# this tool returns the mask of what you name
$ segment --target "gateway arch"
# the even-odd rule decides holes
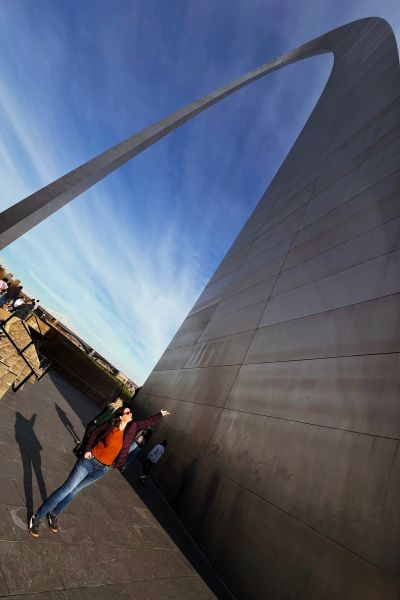
[[[9,243],[153,143],[210,106],[266,74],[307,57],[326,52],[335,54],[331,76],[314,110],[276,176],[149,377],[140,394],[139,409],[148,412],[163,407],[173,411],[174,418],[162,423],[158,432],[169,439],[168,454],[156,478],[165,495],[237,599],[274,598],[398,598],[400,571],[400,352],[400,101],[400,80],[396,39],[384,20],[368,18],[340,27],[274,60],[140,132],[0,214],[0,248]]]

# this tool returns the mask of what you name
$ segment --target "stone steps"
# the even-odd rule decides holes
[[[0,332],[0,400],[13,383],[19,384],[31,371],[30,368],[19,354],[15,348],[4,333]],[[17,318],[13,318],[6,326],[7,331],[14,341],[18,348],[24,348],[30,343],[31,339],[21,320]],[[31,365],[37,375],[41,373],[39,358],[33,345],[26,350],[24,355]],[[27,380],[33,384],[36,378],[33,377]]]

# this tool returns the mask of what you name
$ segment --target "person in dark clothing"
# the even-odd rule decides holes
[[[112,420],[97,426],[89,434],[83,457],[78,459],[73,469],[65,482],[56,490],[47,499],[32,516],[29,523],[29,532],[35,538],[39,536],[41,521],[46,517],[50,530],[55,533],[58,531],[58,516],[82,489],[94,483],[108,473],[112,467],[122,470],[129,452],[130,447],[138,430],[150,427],[162,417],[170,414],[167,410],[163,410],[147,419],[139,421],[133,421],[132,411],[126,407],[116,412]]]
[[[144,439],[142,446],[149,441],[153,433],[151,429],[152,428],[148,428],[144,433],[143,435]]]
[[[9,286],[7,291],[6,294],[6,298],[7,298],[6,302],[15,302],[20,296],[22,292],[22,286],[10,285],[12,286]]]
[[[34,307],[35,301],[36,300],[32,299],[27,302],[20,305],[18,307],[14,312],[13,315],[23,320],[25,320],[30,314]]]
[[[148,441],[152,435],[152,431],[150,427],[146,430],[143,430],[138,433],[136,437],[129,450],[129,454],[122,472],[126,471],[133,462],[135,457],[139,454],[142,448]]]
[[[16,292],[11,299],[12,301],[11,306],[8,307],[8,311],[11,313],[15,312],[19,305],[20,306],[26,302],[22,296],[22,286],[18,286],[18,288],[16,288]]]
[[[143,484],[151,470],[154,466],[161,458],[164,454],[167,446],[167,440],[163,439],[160,443],[156,444],[153,448],[148,454],[144,463],[143,464],[143,474],[138,478]]]
[[[5,277],[0,280],[0,307],[4,305],[7,301],[8,280],[8,278]]]

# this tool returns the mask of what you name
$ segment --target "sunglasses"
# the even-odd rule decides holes
[[[124,415],[126,415],[131,414],[131,410],[126,410],[128,411],[124,411],[123,414]]]

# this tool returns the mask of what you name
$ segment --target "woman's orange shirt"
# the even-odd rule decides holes
[[[119,427],[115,427],[109,434],[92,449],[92,453],[96,459],[100,462],[105,465],[111,465],[120,452],[122,448],[123,444],[123,437],[124,431],[119,429]]]

